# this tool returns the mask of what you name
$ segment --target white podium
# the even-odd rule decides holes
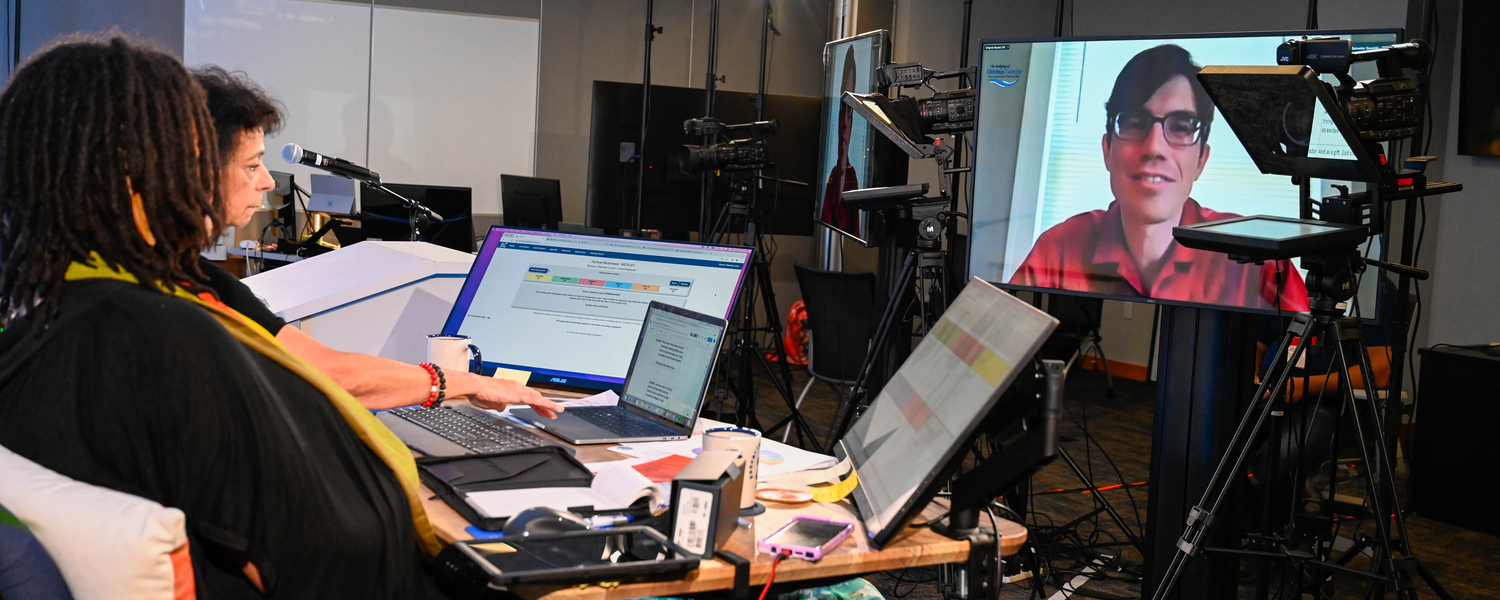
[[[426,335],[440,332],[473,262],[474,255],[423,242],[365,241],[241,280],[281,318],[333,349],[376,355],[412,364],[426,361]]]

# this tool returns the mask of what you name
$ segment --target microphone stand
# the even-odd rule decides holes
[[[436,212],[414,200],[401,195],[393,191],[378,181],[365,181],[364,185],[369,188],[380,190],[400,200],[408,212],[408,221],[410,229],[409,241],[415,242],[420,240],[420,227],[433,221],[442,222],[442,217]]]

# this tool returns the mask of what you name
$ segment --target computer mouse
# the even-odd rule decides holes
[[[539,535],[554,535],[590,528],[590,521],[575,513],[551,507],[533,507],[521,511],[507,521],[503,529],[504,534],[508,537]]]

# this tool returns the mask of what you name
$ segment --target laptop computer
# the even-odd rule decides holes
[[[724,319],[654,301],[648,307],[619,399],[615,406],[569,408],[555,420],[542,417],[530,408],[511,408],[510,415],[573,444],[620,443],[685,439],[691,435],[708,387],[726,326]]]

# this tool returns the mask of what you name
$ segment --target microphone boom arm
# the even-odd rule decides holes
[[[380,190],[400,200],[408,212],[408,221],[410,229],[410,236],[409,241],[420,241],[420,227],[430,222],[441,222],[443,219],[441,215],[417,201],[398,194],[378,181],[373,182],[365,181],[365,186],[374,189]]]

